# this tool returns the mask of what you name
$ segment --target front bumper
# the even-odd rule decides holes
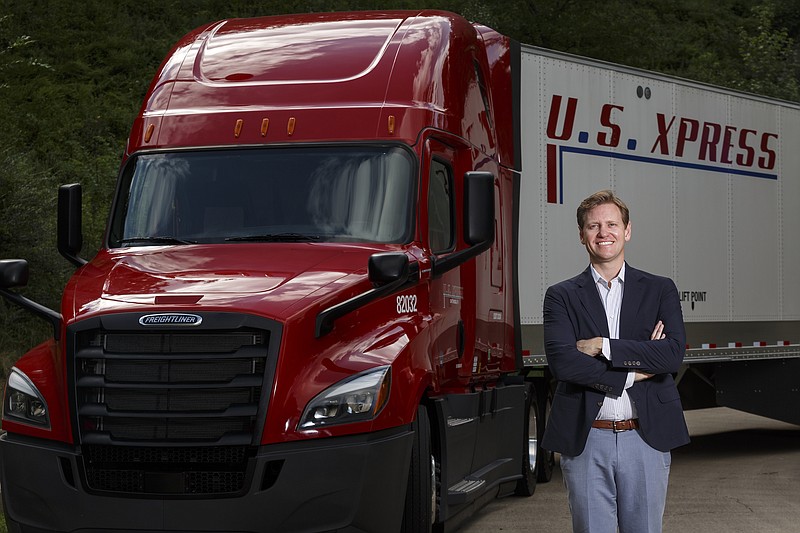
[[[238,533],[343,532],[378,532],[399,530],[402,519],[413,435],[410,425],[379,433],[264,446],[258,449],[249,489],[242,497],[214,498],[172,498],[122,497],[87,493],[78,474],[78,455],[74,448],[43,441],[7,435],[0,436],[0,457],[2,496],[9,533],[95,533],[112,531],[120,533],[213,532]],[[279,473],[275,473],[275,464],[280,464]]]

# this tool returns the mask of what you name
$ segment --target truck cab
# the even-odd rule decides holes
[[[10,531],[36,533],[119,528],[129,531],[426,531],[457,523],[488,498],[516,492],[530,495],[535,485],[537,420],[532,390],[517,374],[521,368],[515,250],[520,161],[514,74],[520,51],[508,38],[447,12],[425,11],[317,14],[219,21],[189,33],[170,50],[149,89],[126,146],[103,246],[93,259],[81,259],[80,186],[63,186],[59,208],[59,251],[78,268],[66,286],[59,311],[45,309],[12,290],[27,283],[27,265],[21,260],[0,261],[0,293],[53,323],[54,336],[18,360],[6,389],[0,446],[4,508]]]

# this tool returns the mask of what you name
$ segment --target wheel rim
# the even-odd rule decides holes
[[[536,407],[534,403],[529,410],[528,419],[528,456],[530,471],[535,472],[537,462],[538,448],[538,435],[537,430],[538,426],[537,421]]]

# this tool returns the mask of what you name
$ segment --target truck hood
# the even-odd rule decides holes
[[[152,308],[234,309],[241,312],[250,312],[280,320],[365,279],[369,255],[386,248],[357,245],[258,243],[239,244],[128,248],[102,251],[71,280],[63,308],[66,320],[82,318],[100,312],[140,311]]]

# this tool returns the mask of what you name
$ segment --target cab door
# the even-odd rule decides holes
[[[495,179],[495,238],[492,247],[475,258],[430,280],[430,299],[433,334],[431,356],[440,385],[444,387],[464,387],[498,372],[505,342],[505,314],[503,262],[503,246],[499,181]],[[468,246],[463,240],[463,175],[474,168],[471,149],[454,147],[453,143],[435,139],[427,139],[423,168],[422,221],[424,247],[430,253],[433,262]]]
[[[427,139],[425,149],[421,197],[422,209],[423,246],[431,254],[432,262],[456,250],[458,225],[456,214],[457,194],[454,167],[456,152],[450,145],[433,139]],[[465,349],[465,322],[463,314],[464,295],[460,269],[454,268],[430,280],[431,334],[431,359],[437,375],[439,386],[444,389],[456,388],[464,384],[460,377],[461,360]]]

